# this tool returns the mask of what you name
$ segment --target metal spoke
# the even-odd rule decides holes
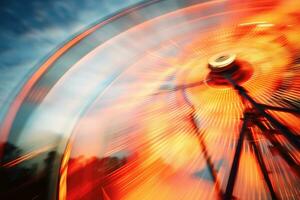
[[[247,130],[247,124],[248,119],[247,115],[244,115],[243,123],[240,132],[238,142],[237,144],[235,153],[231,168],[225,192],[224,197],[225,200],[229,200],[232,199],[232,195],[236,179],[239,165],[241,155],[245,134]]]
[[[273,106],[264,104],[257,104],[265,108],[266,109],[270,110],[279,111],[291,113],[296,114],[300,114],[300,109],[296,109],[286,108]]]
[[[247,132],[247,136],[254,151],[256,159],[258,163],[262,173],[265,181],[267,185],[272,198],[274,200],[278,199],[278,198],[274,190],[270,179],[268,173],[266,166],[264,162],[260,148],[256,144],[253,137],[252,132],[252,131],[248,130],[250,131],[245,131]]]
[[[300,167],[298,163],[292,158],[290,153],[289,153],[288,149],[284,148],[276,138],[269,132],[272,130],[270,130],[263,125],[260,121],[256,120],[255,123],[259,129],[263,132],[266,137],[276,149],[281,157],[286,162],[296,175],[300,178]]]
[[[243,98],[244,98],[264,117],[280,131],[289,141],[292,144],[299,150],[300,148],[300,143],[299,139],[296,134],[295,134],[291,131],[284,125],[277,120],[272,116],[265,111],[265,107],[255,101],[252,97],[248,95],[247,91],[241,86],[239,85],[228,76],[224,75],[227,79],[233,86]]]
[[[212,161],[211,162],[211,158],[208,153],[206,145],[204,141],[203,135],[200,133],[196,122],[195,119],[194,115],[195,111],[194,111],[195,109],[193,107],[193,113],[190,117],[191,123],[195,131],[198,138],[199,142],[202,152],[207,164],[209,171],[210,174],[212,178],[214,183],[215,183],[216,189],[218,191],[219,197],[221,200],[223,197],[223,193],[220,187],[220,186],[219,182],[217,178],[217,174]]]
[[[205,81],[201,81],[187,84],[183,85],[178,85],[172,88],[170,88],[164,89],[153,94],[156,95],[163,94],[171,92],[175,92],[179,90],[183,90],[186,89],[200,86],[207,82],[209,80],[203,80]]]

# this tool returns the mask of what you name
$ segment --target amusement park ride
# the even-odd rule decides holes
[[[131,199],[300,199],[300,193],[300,30],[300,2],[275,0],[247,1],[152,0],[137,4],[90,26],[64,44],[38,66],[33,74],[24,84],[10,105],[0,127],[1,184],[0,193],[2,199]]]

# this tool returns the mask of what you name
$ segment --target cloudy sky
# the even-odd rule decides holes
[[[142,1],[140,0],[29,0],[1,0],[0,3],[0,83],[0,109],[7,105],[11,99],[16,93],[18,87],[33,69],[33,67],[43,60],[53,50],[76,33],[91,24],[119,10]]]

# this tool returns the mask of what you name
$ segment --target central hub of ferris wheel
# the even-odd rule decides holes
[[[233,53],[223,52],[224,53],[220,53],[213,56],[208,60],[208,66],[211,70],[213,72],[221,72],[230,71],[234,69],[235,68],[236,60],[236,54]]]

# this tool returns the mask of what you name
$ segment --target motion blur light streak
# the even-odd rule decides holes
[[[9,130],[16,114],[25,97],[28,96],[29,91],[30,91],[35,83],[36,83],[52,64],[68,50],[74,45],[84,38],[86,37],[100,27],[121,16],[133,10],[129,9],[116,15],[94,26],[80,34],[71,40],[56,52],[42,65],[40,67],[30,79],[23,87],[20,93],[10,107],[10,109],[8,112],[7,116],[4,121],[0,128],[1,128],[1,135],[0,141],[5,142],[9,132]],[[2,154],[3,148],[4,147],[0,146],[0,157]]]
[[[37,156],[42,153],[46,152],[54,146],[46,146],[42,148],[31,152],[14,160],[9,162],[2,165],[1,167],[12,167],[21,163],[22,162],[24,162],[26,160],[31,159],[36,156]]]
[[[11,181],[20,193],[26,194],[25,198],[75,199],[299,199],[300,195],[300,118],[300,77],[299,73],[300,39],[300,2],[273,0],[249,1],[225,1],[166,0],[143,2],[85,30],[52,55],[27,82],[15,100],[1,126],[1,141],[7,142],[1,156],[7,174],[14,174],[18,167],[35,165],[38,170],[31,178],[49,185],[43,190],[29,184],[26,180]],[[13,186],[8,186],[7,199],[15,197]],[[27,151],[22,155],[8,143],[12,143]]]

